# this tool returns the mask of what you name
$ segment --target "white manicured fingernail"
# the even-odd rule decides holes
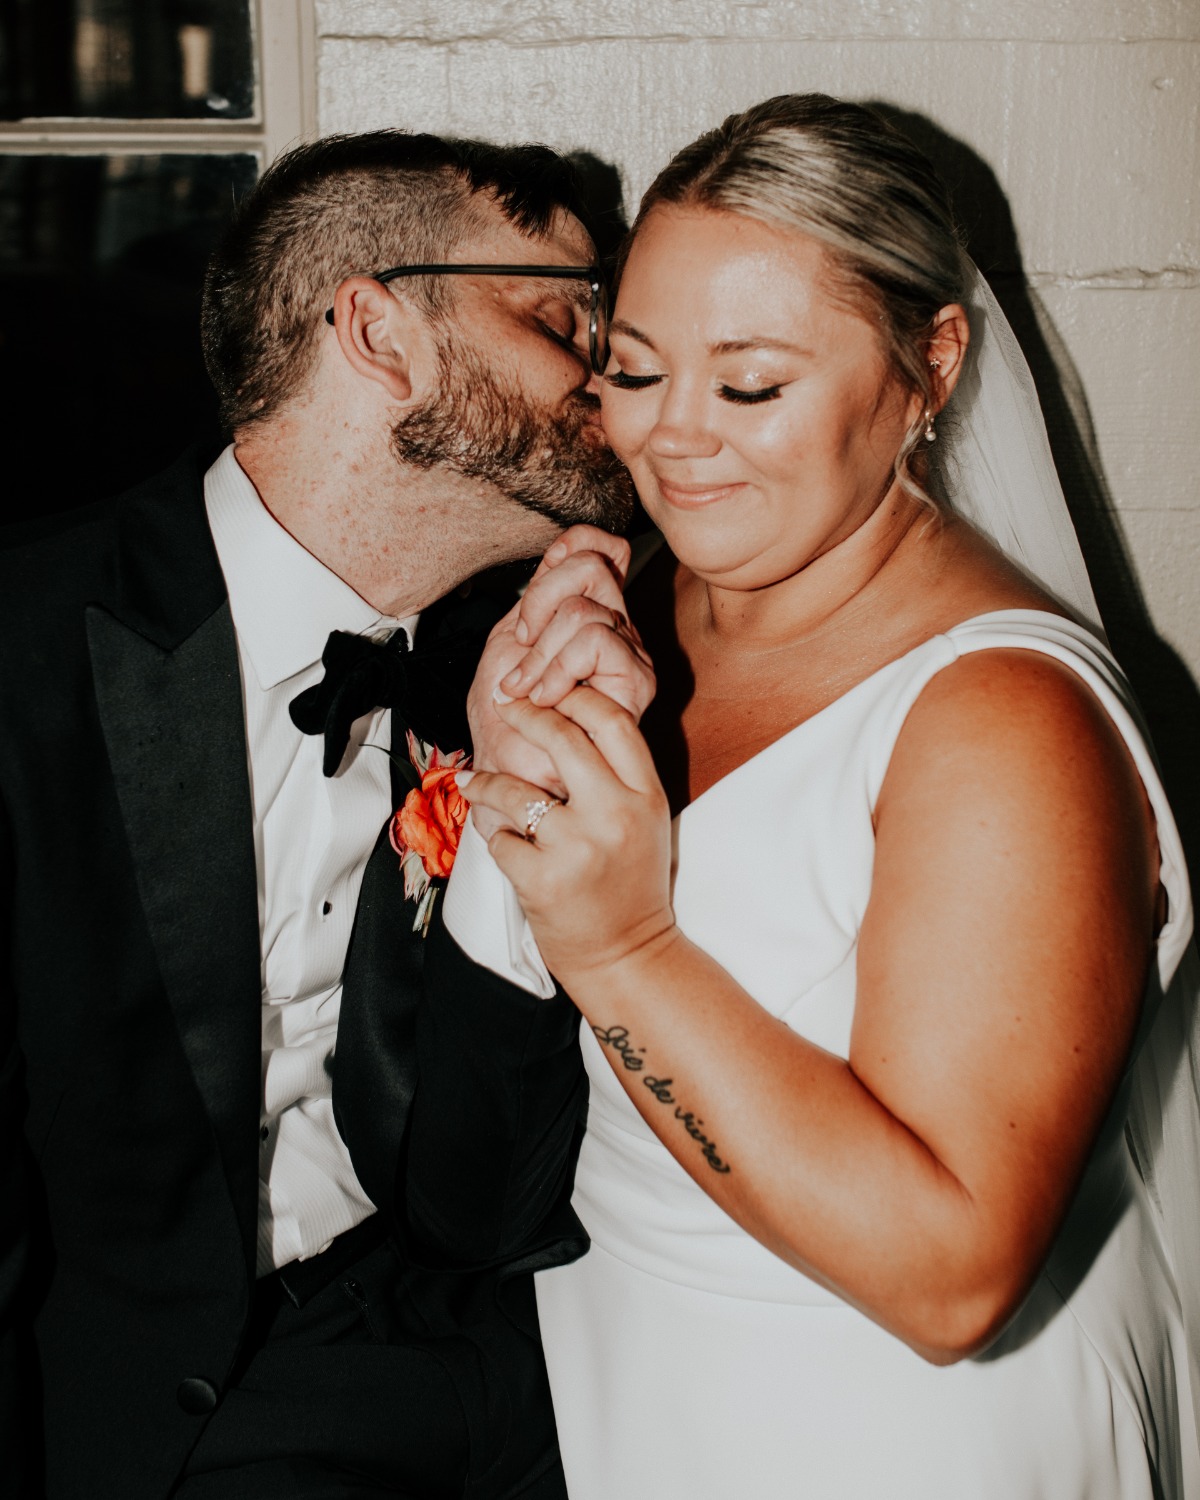
[[[473,770],[462,769],[455,772],[455,780],[456,784],[460,790],[464,789],[470,782],[476,774]]]
[[[509,704],[514,701],[512,697],[502,691],[498,684],[493,693],[493,701],[501,705]]]
[[[515,637],[518,642],[522,644],[527,644],[529,637],[529,628],[524,619],[519,619],[515,628]]]

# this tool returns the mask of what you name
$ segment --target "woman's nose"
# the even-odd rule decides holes
[[[648,440],[648,447],[658,456],[675,458],[712,456],[720,449],[721,441],[708,422],[704,403],[689,399],[681,392],[676,390],[671,392],[661,406]]]

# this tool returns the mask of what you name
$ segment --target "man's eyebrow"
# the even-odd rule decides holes
[[[553,295],[557,300],[565,301],[582,310],[590,310],[591,297],[590,286],[582,275],[578,278],[526,277],[523,282],[532,289],[545,295]]]

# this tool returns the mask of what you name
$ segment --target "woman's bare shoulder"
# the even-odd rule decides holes
[[[1016,789],[1034,806],[1082,806],[1104,793],[1136,805],[1141,822],[1149,818],[1148,804],[1129,750],[1111,717],[1084,679],[1068,665],[1035,648],[994,647],[968,652],[938,672],[919,695],[898,738],[883,792],[913,792],[936,771],[944,779],[939,793],[954,796],[957,784],[970,785],[977,795],[985,785],[999,795],[1006,786]],[[931,634],[947,632],[970,618],[1001,610],[1031,610],[1065,617],[1059,605],[985,537],[965,522],[950,520],[931,544],[938,554],[937,577],[924,603]]]
[[[986,773],[1050,783],[1084,784],[1091,776],[1121,773],[1119,779],[1141,787],[1129,750],[1107,711],[1077,671],[1038,649],[1005,646],[973,651],[944,666],[923,689],[909,713],[895,746],[888,777],[926,779],[938,768],[975,766]]]
[[[1085,888],[1096,882],[1098,862],[1132,875],[1144,898],[1152,901],[1157,887],[1157,841],[1153,814],[1130,750],[1102,704],[1081,677],[1068,666],[1034,649],[994,648],[964,655],[938,672],[919,695],[898,736],[876,807],[877,830],[905,843],[917,838],[926,850],[956,838],[984,858],[1044,872],[1050,864],[1074,870]]]

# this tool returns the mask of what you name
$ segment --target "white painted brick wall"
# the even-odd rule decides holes
[[[1200,179],[1200,0],[838,0],[409,0],[316,0],[318,109],[322,132],[390,125],[511,140],[535,139],[593,154],[618,168],[628,212],[666,156],[728,112],[777,92],[818,90],[913,111],[960,145],[969,183],[992,178],[994,192],[976,236],[997,270],[1023,272],[1042,332],[1039,368],[1065,483],[1078,498],[1103,603],[1119,646],[1151,713],[1196,862],[1200,852],[1200,799],[1184,785],[1200,771]],[[994,233],[1008,210],[1016,240]]]

